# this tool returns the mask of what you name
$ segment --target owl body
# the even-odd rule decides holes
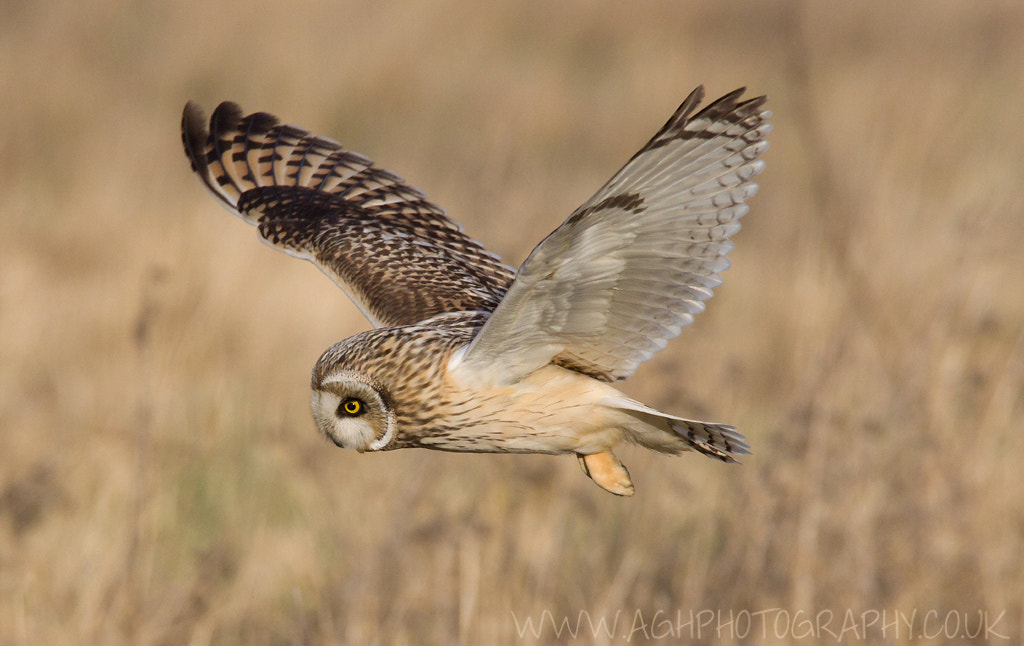
[[[363,156],[260,112],[246,115],[234,103],[221,103],[207,123],[199,107],[189,102],[182,117],[182,140],[194,172],[221,202],[257,229],[264,242],[316,265],[348,294],[375,327],[332,346],[319,358],[312,375],[312,413],[320,432],[338,446],[364,452],[420,447],[446,451],[576,454],[584,472],[603,488],[620,496],[634,493],[630,476],[611,449],[625,441],[670,455],[692,450],[728,463],[750,450],[732,426],[691,420],[661,412],[628,397],[613,386],[661,349],[701,312],[729,264],[726,256],[762,169],[770,112],[762,109],[766,97],[741,100],[741,88],[699,109],[704,91],[699,87],[687,97],[665,125],[601,188],[538,244],[517,271],[501,262],[418,190]]]
[[[454,452],[575,453],[598,453],[624,440],[622,423],[629,415],[601,403],[625,398],[617,389],[572,370],[551,364],[512,383],[483,383],[487,378],[453,359],[468,347],[475,330],[469,323],[459,327],[426,325],[380,328],[353,336],[325,351],[313,372],[313,411],[322,432],[338,446],[362,451],[420,447]],[[348,415],[338,407],[350,399],[359,400],[360,412]],[[347,436],[344,429],[366,422],[363,433]]]

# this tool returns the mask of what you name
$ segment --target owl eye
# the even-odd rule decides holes
[[[354,398],[350,398],[343,401],[339,406],[337,413],[339,417],[352,417],[362,415],[365,411],[365,405],[361,400]]]

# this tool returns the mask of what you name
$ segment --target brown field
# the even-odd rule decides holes
[[[0,644],[348,644],[751,643],[1021,643],[1024,630],[1024,4],[936,1],[816,3],[560,2],[109,2],[4,4],[0,9],[0,430]],[[755,450],[738,468],[689,454],[675,459],[626,448],[638,494],[622,500],[598,490],[568,457],[452,455],[423,451],[362,455],[333,448],[317,435],[308,410],[308,373],[323,348],[368,326],[356,309],[319,271],[260,244],[254,230],[222,210],[189,173],[177,127],[187,98],[208,107],[228,98],[334,138],[407,177],[513,266],[625,161],[700,82],[715,96],[742,85],[767,95],[775,116],[767,167],[724,280],[707,312],[625,385],[630,394],[670,412],[737,424]]]

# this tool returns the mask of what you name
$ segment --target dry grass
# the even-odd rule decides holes
[[[1020,466],[1024,458],[1024,243],[1024,13],[1018,3],[905,2],[901,3],[472,3],[301,3],[84,3],[58,10],[45,3],[6,3],[0,10],[0,177],[0,429],[0,644],[420,644],[546,643],[567,640],[552,629],[519,638],[514,618],[622,615],[616,637],[578,635],[579,643],[620,641],[642,616],[703,610],[821,612],[919,611],[911,628],[846,635],[846,641],[902,642],[921,637],[927,611],[988,612],[999,634],[1022,639],[1024,515]],[[307,410],[307,372],[322,349],[367,324],[317,270],[258,245],[254,232],[219,209],[189,174],[176,134],[179,111],[188,97],[208,105],[231,98],[340,140],[411,179],[512,264],[605,180],[701,81],[716,95],[740,85],[769,94],[775,125],[766,173],[722,287],[705,314],[629,383],[629,392],[670,411],[738,423],[756,454],[734,469],[691,455],[676,460],[632,450],[625,455],[639,489],[634,500],[615,499],[588,483],[571,459],[402,452],[364,456],[332,449],[317,436]],[[745,641],[799,641],[770,627]],[[744,641],[730,628],[703,641]]]

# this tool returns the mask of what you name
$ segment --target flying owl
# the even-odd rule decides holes
[[[261,239],[291,255],[313,262],[348,294],[374,327],[326,349],[312,371],[312,412],[320,432],[338,446],[363,452],[415,447],[449,451],[575,454],[585,474],[608,492],[629,496],[635,491],[627,470],[612,451],[622,441],[672,455],[691,450],[730,463],[750,449],[733,426],[692,420],[661,412],[623,394],[611,384],[628,377],[690,323],[720,282],[733,236],[758,186],[751,180],[762,171],[770,111],[763,110],[765,97],[743,100],[740,88],[698,110],[704,91],[698,86],[656,134],[624,167],[533,250],[518,271],[502,263],[418,190],[365,157],[259,111],[246,117],[236,103],[221,103],[207,124],[201,108],[189,101],[183,112],[182,140],[193,171],[225,206],[258,228]]]

